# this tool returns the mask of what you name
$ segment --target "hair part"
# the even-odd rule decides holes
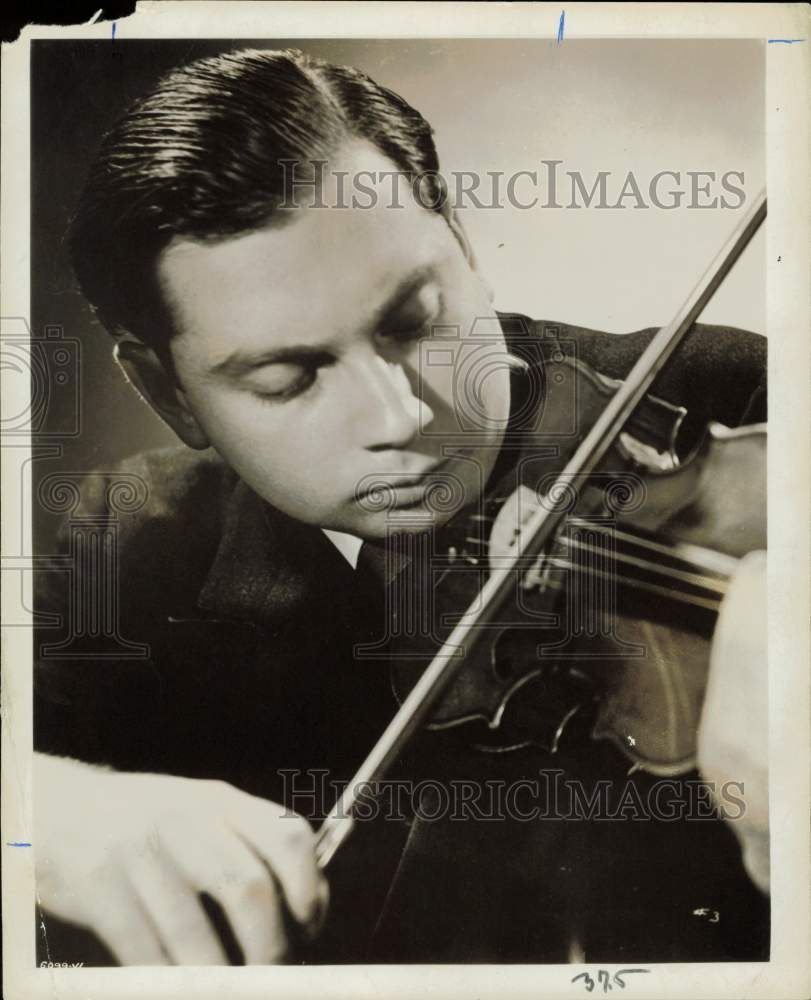
[[[363,139],[373,144],[411,178],[426,174],[437,179],[439,166],[431,126],[409,103],[354,68],[335,65],[295,50],[241,49],[196,61],[167,73],[147,96],[136,102],[104,136],[70,225],[70,252],[78,284],[102,324],[114,335],[127,330],[168,358],[173,326],[157,280],[157,258],[174,237],[213,241],[253,231],[287,215],[277,210],[291,201],[289,161],[304,164],[328,159],[349,139]]]

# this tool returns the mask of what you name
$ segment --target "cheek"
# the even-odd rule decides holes
[[[319,515],[323,505],[329,503],[329,483],[335,478],[329,464],[335,452],[329,432],[313,433],[308,421],[303,421],[295,407],[266,405],[240,392],[223,398],[196,400],[195,413],[215,449],[235,472],[264,499],[293,516],[306,520]]]
[[[492,430],[505,424],[509,416],[510,396],[510,367],[508,363],[506,346],[503,342],[489,344],[480,349],[471,370],[475,374],[470,387],[479,412],[483,430]]]
[[[441,427],[471,433],[489,433],[503,425],[509,415],[510,373],[505,344],[501,338],[486,336],[471,339],[430,345],[426,353],[428,363],[423,363],[423,383],[431,392],[430,402],[435,411],[440,400],[445,419],[440,422]],[[436,348],[436,363],[430,363],[431,353]]]
[[[442,424],[448,423],[448,417],[452,417],[455,410],[454,392],[457,368],[458,344],[450,341],[446,343],[430,340],[422,343],[417,355],[411,362],[414,370],[418,371],[418,381],[413,391],[430,405],[436,419],[442,417]],[[431,427],[434,432],[437,427]]]
[[[486,422],[502,413],[505,388],[509,392],[509,369],[505,361],[506,348],[501,328],[484,285],[466,264],[462,264],[452,292],[446,298],[442,321],[459,332],[442,343],[442,336],[434,346],[441,349],[436,356],[440,364],[423,366],[430,386],[462,419],[463,425],[469,425],[474,414]]]

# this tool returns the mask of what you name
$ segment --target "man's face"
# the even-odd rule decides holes
[[[415,202],[404,186],[399,208],[391,208],[383,194],[374,208],[298,207],[290,223],[211,244],[175,239],[159,260],[159,278],[174,315],[177,332],[170,349],[188,407],[213,446],[244,481],[271,504],[300,521],[369,538],[384,537],[389,526],[441,522],[477,496],[495,462],[509,408],[509,379],[504,345],[487,291],[445,218]],[[393,170],[393,164],[367,144],[356,144],[331,165],[333,170]],[[324,202],[335,206],[335,191],[328,182]]]

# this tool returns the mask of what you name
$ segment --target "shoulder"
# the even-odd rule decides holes
[[[69,532],[71,521],[101,518],[114,525],[117,564],[123,593],[138,593],[140,606],[153,600],[165,607],[173,606],[184,607],[196,598],[220,543],[229,502],[238,481],[236,476],[213,450],[198,452],[182,446],[145,452],[126,459],[111,471],[83,476],[80,501],[63,526],[63,536]]]
[[[766,338],[747,331],[722,325],[694,324],[674,356],[672,366],[675,376],[684,380],[690,376],[712,376],[724,372],[744,377],[750,380],[759,380],[765,375],[766,359]],[[641,353],[658,331],[655,326],[623,334],[608,333],[574,325],[539,321],[534,324],[542,330],[557,330],[556,338],[567,343],[585,362],[613,377],[620,378],[625,376]]]
[[[78,513],[105,514],[116,517],[126,535],[160,527],[169,532],[180,529],[193,509],[196,523],[214,528],[220,519],[222,505],[230,495],[237,480],[235,475],[212,449],[193,451],[183,445],[140,453],[125,459],[111,471],[90,475],[83,488]]]
[[[111,476],[138,476],[146,491],[145,501],[139,512],[141,521],[164,522],[171,525],[182,519],[188,507],[194,505],[198,516],[202,514],[216,521],[221,502],[228,499],[238,478],[213,449],[195,451],[184,446],[178,446],[140,453],[123,461]],[[202,505],[197,502],[205,498],[208,502]]]
[[[59,551],[39,564],[35,574],[35,606],[42,616],[35,630],[36,668],[34,673],[36,746],[39,750],[130,769],[160,769],[159,752],[170,735],[161,724],[165,686],[174,674],[158,665],[163,661],[181,667],[167,627],[168,616],[193,616],[197,598],[219,543],[227,498],[234,488],[234,476],[214,453],[172,448],[135,455],[111,470],[73,475],[53,484],[54,500],[64,499]]]

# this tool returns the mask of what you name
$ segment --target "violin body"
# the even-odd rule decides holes
[[[469,661],[448,687],[429,725],[434,729],[466,729],[474,746],[485,752],[503,752],[533,744],[555,753],[565,733],[612,741],[635,765],[657,775],[681,774],[695,766],[696,737],[709,667],[710,640],[726,582],[743,554],[766,547],[766,425],[729,429],[714,422],[686,454],[680,455],[679,431],[686,411],[652,396],[646,397],[615,444],[588,478],[560,479],[567,462],[618,386],[580,362],[557,354],[544,364],[541,402],[531,434],[523,433],[510,469],[476,508],[461,517],[462,545],[437,545],[419,570],[401,575],[394,587],[418,586],[427,569],[434,585],[432,627],[407,637],[407,655],[400,655],[396,641],[391,649],[394,691],[401,701],[500,559],[509,559],[512,541],[539,506],[565,506],[565,516],[553,541],[539,556],[526,559],[515,576],[514,595],[459,654]]]

